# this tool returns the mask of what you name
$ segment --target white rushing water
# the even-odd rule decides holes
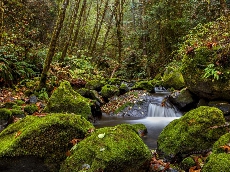
[[[171,107],[163,106],[155,104],[150,103],[148,107],[148,111],[147,116],[150,117],[178,117],[182,116],[181,112],[178,111],[175,107]]]

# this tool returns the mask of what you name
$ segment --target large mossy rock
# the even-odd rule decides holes
[[[174,105],[179,109],[183,111],[188,111],[195,107],[196,105],[195,97],[194,97],[188,89],[183,89],[179,91],[177,89],[168,96],[170,103],[171,101],[173,105]]]
[[[136,125],[123,124],[113,127],[107,127],[99,129],[90,136],[85,139],[78,144],[73,147],[71,151],[72,155],[66,159],[61,168],[60,172],[78,172],[87,170],[89,172],[101,171],[110,172],[144,172],[149,163],[151,159],[151,153],[147,146],[143,143],[142,139],[138,136],[138,128],[143,129],[142,125],[138,124]]]
[[[162,78],[163,82],[163,86],[166,88],[173,88],[177,90],[181,89],[186,86],[185,85],[184,79],[181,73],[178,68],[168,67],[165,71]]]
[[[216,66],[211,67],[207,68],[210,63],[217,63],[213,60],[209,60],[214,58],[215,60],[216,56],[221,56],[221,54],[218,55],[218,49],[209,49],[206,47],[201,47],[199,48],[194,50],[194,55],[185,55],[183,59],[183,63],[184,68],[182,72],[186,85],[190,91],[202,98],[206,98],[210,100],[217,99],[221,99],[230,100],[230,80],[226,78],[225,78],[224,74],[217,74],[219,73],[217,72],[224,73],[230,72],[230,68],[225,67],[227,68]],[[221,72],[219,68],[223,69],[222,70]]]
[[[202,106],[188,112],[183,116],[179,119],[174,120],[167,125],[160,134],[158,140],[158,149],[162,151],[167,155],[187,154],[194,151],[199,151],[206,150],[211,148],[214,142],[218,140],[220,136],[226,133],[226,128],[220,128],[212,129],[213,126],[217,126],[225,124],[225,120],[222,111],[214,107]]]
[[[213,146],[212,153],[208,158],[207,161],[202,169],[202,172],[222,172],[220,171],[226,172],[230,170],[230,152],[228,148],[230,144],[230,133],[227,133],[219,138],[218,141],[215,142]]]
[[[119,88],[117,86],[113,85],[112,85],[107,84],[103,86],[101,92],[101,96],[106,99],[110,98],[116,95],[119,95]]]
[[[155,91],[155,84],[154,86],[152,81],[138,81],[140,82],[136,82],[135,85],[130,89],[133,90],[146,90],[151,93],[154,93]]]
[[[92,90],[100,91],[103,86],[105,85],[104,82],[103,82],[99,80],[90,80],[92,81],[88,81],[85,86],[85,88]]]
[[[89,99],[83,97],[78,93],[73,90],[69,82],[65,81],[60,84],[60,85],[53,93],[49,99],[47,105],[44,110],[45,112],[58,113],[74,113],[80,115],[81,115],[87,119],[91,114],[90,102]]]
[[[229,27],[230,23],[229,16],[227,17],[222,16],[215,21],[203,24],[198,24],[195,28],[191,29],[184,42],[179,50],[179,54],[180,58],[183,58],[183,67],[182,74],[184,78],[187,88],[191,91],[199,96],[203,98],[209,99],[223,99],[230,100],[230,55],[229,32]]]
[[[40,158],[44,160],[44,164],[49,164],[52,171],[59,166],[60,162],[66,158],[66,152],[69,150],[68,145],[72,139],[83,139],[88,134],[88,130],[94,128],[92,124],[84,118],[79,115],[69,114],[49,114],[44,117],[28,116],[19,121],[15,123],[10,125],[0,133],[0,172],[1,170],[1,165],[6,166],[12,159],[24,157],[35,157]],[[8,160],[5,164],[1,164],[2,162]],[[18,168],[22,165],[21,164],[17,164]],[[14,165],[10,164],[9,169]],[[35,166],[33,170],[36,170],[36,166]],[[31,163],[26,165],[31,166]]]

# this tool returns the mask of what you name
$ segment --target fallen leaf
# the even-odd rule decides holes
[[[98,137],[99,138],[104,138],[105,134],[104,132],[103,134],[99,134]]]
[[[228,145],[223,145],[225,146],[219,146],[223,149],[225,149],[223,150],[227,153],[230,153],[230,146]]]
[[[66,156],[70,156],[71,154],[70,150],[69,149],[66,153]]]
[[[23,132],[19,131],[15,134],[15,138],[16,138]]]
[[[69,142],[72,143],[74,145],[80,142],[82,139],[73,139]]]

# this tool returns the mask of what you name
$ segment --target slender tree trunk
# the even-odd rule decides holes
[[[96,44],[99,36],[102,25],[105,17],[106,12],[108,8],[109,0],[106,0],[106,1],[103,12],[100,23],[99,24],[98,29],[97,29],[94,41],[91,51],[91,55],[93,53],[96,48]]]
[[[68,33],[66,42],[65,42],[61,57],[59,62],[63,62],[65,57],[67,53],[67,52],[71,39],[74,29],[74,27],[77,17],[79,7],[80,1],[81,0],[77,0],[75,3],[75,5],[73,13],[72,20],[69,26],[69,33]]]
[[[113,7],[112,13],[111,13],[109,21],[107,30],[105,34],[102,46],[100,54],[101,53],[102,54],[104,52],[108,37],[110,30],[112,27],[112,23],[114,16],[115,11],[115,7]]]
[[[0,0],[0,47],[2,45],[2,41],[4,29],[4,4],[3,0]]]
[[[136,19],[135,14],[136,4],[134,0],[132,0],[132,7],[131,8],[133,20],[133,26],[135,32],[136,30]]]
[[[74,47],[77,40],[77,39],[79,32],[81,24],[82,18],[83,15],[86,9],[86,6],[87,0],[84,0],[82,5],[81,10],[78,17],[78,21],[75,31],[74,37],[72,41],[71,49],[70,54],[72,54],[72,51]]]
[[[123,7],[124,3],[123,0],[116,0],[116,2],[114,3],[119,4],[116,7],[116,12],[115,16],[116,24],[116,32],[118,43],[118,63],[120,64],[122,57],[122,47],[123,49],[122,40],[122,33],[121,29],[123,24]]]
[[[98,28],[99,19],[100,15],[100,11],[102,4],[102,0],[100,1],[100,5],[99,2],[99,0],[97,0],[97,15],[95,24],[93,30],[92,34],[88,48],[89,52],[91,49],[94,38],[96,32]]]
[[[65,15],[67,7],[69,4],[69,0],[64,0],[62,5],[61,10],[59,14],[59,16],[54,30],[53,33],[49,47],[49,51],[48,51],[47,55],[43,68],[39,85],[39,88],[37,89],[41,89],[46,87],[47,75],[48,72],[50,68],[50,65],[52,61],[53,57],[55,53],[55,50],[58,38],[61,30],[63,26],[64,18],[65,20]]]

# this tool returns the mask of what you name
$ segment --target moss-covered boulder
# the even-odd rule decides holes
[[[212,65],[211,63],[216,63],[215,61],[209,60],[211,59],[215,60],[216,56],[218,56],[217,52],[220,50],[216,49],[211,49],[211,50],[206,47],[201,47],[194,50],[195,54],[192,57],[188,55],[185,55],[183,59],[184,64],[184,68],[182,73],[184,77],[186,85],[190,91],[196,94],[200,97],[210,99],[210,100],[215,99],[224,99],[229,100],[230,98],[230,80],[226,78],[227,76],[221,76],[225,74],[220,74],[222,73],[229,72],[230,68],[225,68],[225,71],[223,67],[221,73],[219,67],[217,66]]]
[[[92,90],[95,90],[100,91],[103,86],[105,85],[102,81],[98,80],[90,80],[92,81],[88,81],[85,86],[85,88]]]
[[[140,82],[136,82],[135,85],[130,89],[133,90],[146,90],[151,93],[154,93],[155,91],[155,85],[152,84],[152,81],[138,81]]]
[[[185,85],[184,79],[179,68],[169,67],[165,69],[165,71],[162,78],[162,83],[165,88],[172,88],[178,90],[179,90],[186,86]]]
[[[45,112],[60,113],[66,112],[67,113],[74,113],[80,115],[81,115],[87,119],[91,114],[90,102],[89,99],[83,97],[79,94],[73,90],[69,82],[65,81],[60,84],[60,85],[53,93],[49,99],[47,105],[44,110]]]
[[[198,25],[190,31],[190,32],[186,37],[186,41],[182,45],[179,51],[183,62],[183,67],[182,74],[184,78],[187,88],[191,91],[199,96],[203,98],[212,99],[225,99],[230,100],[230,54],[229,33],[229,26],[230,22],[229,17],[221,17],[215,21],[208,23]]]
[[[213,171],[211,172],[229,171],[230,163],[230,153],[229,149],[230,143],[230,133],[226,133],[226,134],[222,136],[215,142],[213,146],[212,153],[208,158],[207,161],[202,169],[202,172],[208,172]]]
[[[123,124],[113,127],[107,127],[96,130],[93,134],[82,141],[78,144],[74,146],[71,150],[72,155],[65,160],[61,167],[61,172],[78,172],[86,170],[90,172],[100,171],[119,172],[143,172],[146,167],[148,168],[148,164],[151,159],[151,153],[147,146],[143,143],[142,139],[138,135],[138,129],[140,126],[134,126],[127,124]],[[141,126],[141,130],[144,128]]]
[[[169,95],[169,97],[168,97],[170,102],[172,102],[172,104],[178,107],[178,109],[182,110],[183,111],[188,111],[192,109],[193,108],[195,108],[197,103],[194,95],[190,94],[192,93],[187,89],[185,88],[181,90],[180,91],[176,90]]]
[[[57,168],[61,161],[63,161],[66,157],[66,152],[69,150],[68,145],[71,140],[75,138],[79,139],[83,139],[87,134],[89,129],[94,128],[91,123],[84,118],[79,115],[69,114],[50,114],[44,117],[28,116],[17,122],[10,125],[0,133],[0,160],[6,158],[10,160],[15,157],[34,156],[44,159],[44,162],[48,164],[53,165]],[[20,164],[17,165],[20,166]]]
[[[186,154],[191,152],[196,151],[206,150],[212,147],[213,143],[218,140],[220,136],[226,133],[226,128],[220,128],[212,129],[213,126],[225,124],[225,120],[222,111],[214,107],[202,106],[188,112],[183,116],[179,119],[174,120],[167,125],[160,134],[158,140],[158,149],[162,151],[167,155],[171,155]]]
[[[119,95],[119,88],[117,86],[106,84],[106,85],[102,87],[101,94],[101,96],[105,98],[106,99],[110,98],[116,95]]]

